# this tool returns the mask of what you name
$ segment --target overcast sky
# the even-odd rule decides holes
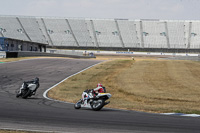
[[[67,17],[80,18],[78,17],[85,18],[111,18],[134,19],[165,19],[170,20],[168,19],[179,20],[200,20],[200,0],[0,0],[0,15],[13,15],[36,16],[48,16]]]

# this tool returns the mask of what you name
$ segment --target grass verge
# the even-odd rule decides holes
[[[110,98],[111,103],[107,105],[108,107],[115,108],[133,110],[149,112],[156,112],[163,113],[170,112],[193,113],[200,114],[200,108],[199,104],[200,100],[199,95],[200,97],[200,62],[190,61],[173,61],[167,60],[145,59],[137,58],[134,60],[120,58],[122,59],[113,59],[106,62],[102,63],[79,74],[70,78],[53,89],[49,91],[48,96],[52,98],[60,100],[74,103],[81,98],[81,93],[86,89],[90,89],[95,88],[97,83],[102,83],[112,95],[111,100]]]

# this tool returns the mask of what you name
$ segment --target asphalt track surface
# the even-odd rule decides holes
[[[16,129],[33,130],[51,132],[76,132],[80,133],[85,132],[98,132],[96,133],[105,132],[120,132],[143,133],[171,132],[190,133],[200,133],[200,118],[173,116],[168,116],[159,114],[155,114],[132,111],[128,111],[108,109],[103,109],[100,111],[93,111],[89,109],[83,109],[75,110],[72,104],[58,102],[46,99],[42,96],[45,90],[67,77],[101,61],[80,59],[61,59],[55,58],[49,59],[38,59],[19,61],[20,62],[4,63],[0,64],[0,129]],[[38,90],[36,95],[27,99],[15,98],[15,91],[19,88],[23,81],[32,79],[36,76],[40,78],[40,87]]]

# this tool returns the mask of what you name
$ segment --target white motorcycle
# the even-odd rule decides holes
[[[91,108],[95,111],[99,111],[100,110],[106,105],[110,103],[111,102],[106,102],[106,100],[108,100],[111,96],[111,94],[109,93],[99,93],[95,96],[92,94],[94,93],[93,90],[87,90],[83,92],[82,95],[82,99],[80,99],[76,104],[75,102],[74,108],[76,109],[80,109],[82,107],[87,107]]]
[[[30,81],[24,81],[20,89],[17,93],[16,96],[17,98],[21,96],[22,98],[26,99],[28,97],[32,97],[30,96],[35,95],[36,91],[39,87],[39,78],[36,77],[34,80]]]

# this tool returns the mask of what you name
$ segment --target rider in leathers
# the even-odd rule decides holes
[[[24,81],[25,87],[27,87],[29,86],[27,85],[31,83],[36,84],[37,87],[36,88],[32,93],[32,95],[35,95],[36,91],[39,87],[40,86],[39,82],[39,78],[37,76],[36,78],[30,81]],[[18,98],[21,94],[21,88],[19,92],[17,95]]]

